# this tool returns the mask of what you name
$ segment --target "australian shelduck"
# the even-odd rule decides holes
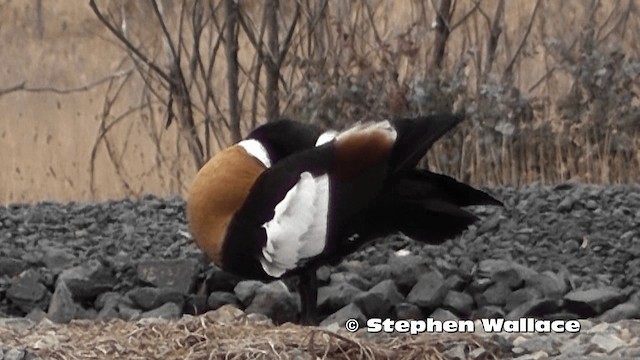
[[[462,115],[440,114],[433,116],[358,124],[341,132],[323,130],[312,125],[286,120],[269,123],[255,129],[244,140],[217,153],[198,172],[188,195],[187,214],[191,232],[198,245],[214,263],[226,271],[251,279],[270,280],[296,275],[300,277],[301,319],[302,323],[315,323],[317,295],[316,271],[319,266],[336,262],[373,239],[400,232],[413,239],[426,243],[437,244],[458,235],[478,218],[461,207],[473,205],[501,205],[500,201],[485,193],[448,176],[415,167],[433,143],[462,120]]]

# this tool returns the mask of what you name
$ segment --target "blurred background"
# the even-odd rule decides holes
[[[434,147],[428,158],[429,166],[473,184],[487,186],[553,183],[569,180],[602,184],[637,182],[640,177],[640,105],[637,95],[640,71],[640,12],[637,1],[467,0],[267,0],[263,1],[203,0],[102,0],[98,1],[28,0],[1,0],[0,11],[0,203],[31,202],[43,200],[84,201],[153,195],[184,195],[198,168],[216,151],[236,141],[258,124],[285,116],[338,129],[356,121],[421,115],[439,111],[465,111],[468,120]]]

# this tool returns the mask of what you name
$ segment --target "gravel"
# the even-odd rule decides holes
[[[532,316],[548,318],[590,318],[617,319],[639,316],[640,309],[640,185],[597,186],[565,182],[554,187],[535,184],[520,188],[504,187],[487,189],[506,204],[504,208],[478,207],[473,210],[483,219],[460,237],[437,246],[418,243],[399,235],[380,240],[351,255],[335,268],[320,269],[323,324],[342,321],[341,313],[360,318],[366,313],[394,316],[444,315],[474,319],[487,316]],[[0,208],[0,317],[42,317],[42,311],[52,321],[66,322],[73,318],[118,317],[129,320],[155,316],[173,318],[185,313],[200,313],[228,303],[276,318],[276,322],[294,321],[298,305],[295,281],[287,280],[286,285],[265,287],[224,273],[212,265],[189,238],[182,199],[147,196],[139,200],[126,200],[95,203],[63,203],[11,204]]]

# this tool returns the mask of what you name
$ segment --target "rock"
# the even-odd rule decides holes
[[[122,303],[118,305],[118,313],[121,318],[127,321],[131,321],[140,319],[142,312],[141,310],[133,308],[126,304]],[[169,304],[173,304],[171,303],[166,303]]]
[[[389,317],[392,307],[396,304],[400,303],[404,298],[397,288],[393,280],[384,280],[365,292],[361,293],[354,297],[353,303],[357,305],[367,317],[377,317],[384,318]]]
[[[457,274],[453,274],[447,278],[445,282],[447,287],[451,290],[459,291],[463,291],[465,286],[467,282],[462,277]]]
[[[242,305],[248,306],[252,301],[256,291],[265,284],[261,282],[256,280],[244,280],[246,281],[241,281],[235,286],[234,291],[235,295]]]
[[[331,284],[347,283],[352,285],[361,290],[365,290],[371,288],[371,283],[365,279],[361,276],[355,273],[345,272],[339,272],[329,275],[330,283]]]
[[[432,271],[420,277],[418,281],[408,294],[406,300],[422,308],[429,309],[434,309],[440,306],[448,290],[445,283],[444,278],[440,272],[436,271]]]
[[[260,313],[265,315],[272,319],[274,323],[279,324],[287,322],[293,322],[297,319],[299,305],[297,296],[291,293],[282,281],[275,281],[258,288],[250,304],[246,309],[246,313]]]
[[[178,305],[172,302],[168,302],[163,305],[155,309],[145,312],[140,315],[141,318],[152,318],[171,319],[175,319],[179,318],[182,314],[182,308]]]
[[[395,280],[398,288],[403,294],[407,294],[414,286],[417,282],[420,274],[426,273],[429,269],[424,258],[414,255],[410,255],[400,256],[394,255],[389,259],[388,263],[390,267],[391,274],[391,278]]]
[[[459,317],[450,311],[445,309],[439,308],[438,308],[429,315],[429,317],[434,319],[435,320],[440,321],[455,320],[459,320]]]
[[[491,280],[487,278],[477,278],[473,280],[472,280],[468,287],[467,287],[466,291],[473,295],[478,294],[484,292],[487,288],[493,284]]]
[[[480,294],[475,295],[475,301],[478,306],[494,305],[501,306],[505,304],[507,298],[511,295],[512,291],[510,287],[507,283],[498,282],[490,286],[484,291]]]
[[[406,319],[423,320],[424,316],[423,312],[417,305],[405,302],[402,302],[394,305],[392,312],[394,319],[400,319],[398,320]]]
[[[76,259],[74,255],[63,249],[53,247],[49,247],[44,250],[42,260],[46,267],[53,271],[55,273],[59,273],[61,270],[72,267]]]
[[[517,290],[508,295],[504,308],[507,313],[511,311],[522,304],[530,300],[543,298],[540,291],[534,288],[525,287]]]
[[[454,344],[451,346],[446,350],[442,352],[442,355],[444,355],[444,358],[454,360],[464,360],[468,358],[467,353],[468,349],[468,345],[464,344]]]
[[[364,277],[370,281],[370,283],[375,284],[392,277],[391,266],[387,264],[378,264],[373,266],[369,267],[365,273],[359,273]]]
[[[37,308],[35,308],[29,312],[25,317],[25,318],[30,320],[37,324],[38,323],[44,319],[47,318],[47,313],[42,310],[43,309]]]
[[[243,311],[232,305],[224,305],[214,311],[210,311],[205,314],[206,317],[222,323],[233,323],[239,318],[246,315]]]
[[[147,287],[138,287],[140,288],[135,288],[127,292],[126,296],[135,304],[143,310],[150,310],[155,309],[166,303],[171,302],[177,304],[181,309],[184,303],[184,295],[174,288],[168,287],[161,288]]]
[[[535,270],[511,261],[503,260],[488,259],[486,260],[482,260],[478,265],[477,271],[480,277],[489,278],[494,282],[499,281],[503,282],[511,288],[515,288],[521,284],[521,281],[525,281],[538,274]]]
[[[58,277],[57,282],[64,281],[75,300],[85,300],[92,299],[102,293],[113,289],[117,282],[111,271],[96,260],[90,260],[84,264],[62,271]]]
[[[602,287],[602,288],[586,290],[575,290],[570,292],[564,296],[565,304],[566,309],[583,317],[591,317],[602,313],[618,304],[623,300],[624,296],[618,289],[607,287]]]
[[[328,327],[333,324],[337,324],[339,329],[344,329],[345,327],[346,320],[351,319],[355,319],[359,322],[360,328],[367,324],[366,323],[367,319],[360,309],[354,304],[352,303],[345,306],[329,316],[324,319],[319,325],[321,327]]]
[[[356,296],[362,293],[362,290],[346,282],[339,282],[335,283],[331,282],[330,285],[321,287],[318,289],[317,304],[319,312],[325,314],[334,312],[352,302]]]
[[[511,320],[517,320],[521,318],[528,317],[540,317],[546,314],[553,313],[559,310],[561,306],[561,300],[549,299],[533,299],[526,302],[515,308],[507,314],[506,319]]]
[[[637,319],[640,315],[640,307],[637,303],[633,302],[627,302],[618,305],[606,311],[600,315],[598,319],[605,322],[611,323],[626,319]]]
[[[474,319],[480,319],[487,318],[489,319],[504,318],[505,316],[504,310],[500,307],[491,305],[487,306],[483,306],[475,310],[472,317]]]
[[[27,266],[26,262],[22,260],[18,259],[11,258],[5,257],[0,257],[0,277],[4,276],[13,277],[17,275],[26,270]]]
[[[622,340],[617,336],[613,334],[596,334],[590,339],[590,343],[595,345],[600,351],[606,354],[610,354],[616,350],[627,346],[627,343]]]
[[[24,349],[16,348],[11,348],[5,351],[4,350],[3,359],[6,360],[26,360],[26,352]]]
[[[25,271],[12,279],[11,285],[6,292],[6,297],[23,312],[28,313],[33,309],[37,307],[43,310],[48,307],[51,295],[45,286],[40,282],[40,278],[38,274],[35,270],[30,269]]]
[[[442,303],[442,308],[450,310],[462,317],[466,317],[472,313],[474,306],[474,299],[469,295],[463,292],[449,290]]]
[[[72,295],[65,282],[61,280],[57,285],[50,302],[47,315],[50,320],[57,323],[68,323],[76,316],[79,307],[73,300]]]
[[[171,287],[185,295],[193,291],[200,266],[198,261],[189,259],[178,259],[174,260],[147,260],[139,262],[137,268],[137,275],[139,280],[159,288],[166,287]]]
[[[553,298],[560,298],[565,295],[569,288],[563,278],[550,271],[547,271],[541,274],[538,274],[530,278],[526,281],[525,286],[539,291],[544,297]]]
[[[209,294],[207,301],[207,305],[211,310],[215,310],[225,305],[229,304],[239,308],[240,303],[234,294],[232,293],[221,291],[216,291]]]
[[[237,276],[217,268],[213,268],[207,275],[205,280],[207,292],[221,291],[228,292],[232,292],[237,284],[243,279]]]
[[[98,295],[94,303],[94,307],[99,310],[107,306],[113,305],[117,305],[121,301],[124,296],[117,292],[113,292],[109,291],[111,292],[106,292]]]

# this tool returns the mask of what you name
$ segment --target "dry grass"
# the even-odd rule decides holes
[[[76,320],[67,325],[52,324],[46,320],[33,328],[20,330],[0,327],[0,342],[8,346],[19,346],[46,359],[101,359],[105,358],[134,359],[315,359],[440,359],[447,358],[442,353],[455,344],[466,344],[469,351],[482,346],[486,351],[481,359],[501,358],[500,346],[489,338],[471,334],[403,336],[362,336],[362,333],[351,334],[343,330],[334,332],[314,327],[307,327],[290,324],[275,327],[268,322],[248,319],[241,311],[226,305],[219,310],[195,317],[186,316],[179,320],[171,321],[156,319],[147,319],[134,322],[126,322],[121,320],[99,321]]]
[[[476,184],[521,184],[539,180],[548,184],[572,178],[595,183],[634,182],[640,177],[640,105],[636,95],[639,85],[638,8],[633,0],[568,2],[551,1],[505,2],[503,19],[494,22],[500,0],[457,1],[441,69],[433,65],[433,53],[437,32],[432,26],[439,1],[363,0],[331,3],[323,10],[318,2],[301,1],[302,11],[289,48],[281,62],[280,109],[286,115],[337,126],[365,118],[411,115],[438,110],[466,109],[471,117],[466,126],[436,148],[438,155],[430,157],[430,163],[440,170]],[[151,85],[161,96],[156,98],[142,82],[148,68],[133,62],[122,46],[105,30],[85,3],[58,0],[0,1],[2,51],[0,55],[0,91],[26,83],[22,90],[0,95],[0,147],[4,150],[0,160],[0,202],[33,201],[41,199],[78,200],[115,198],[145,194],[184,194],[196,169],[189,145],[175,125],[165,130],[167,89],[156,81]],[[228,117],[224,46],[217,43],[225,16],[218,10],[203,30],[200,52],[211,55],[212,74],[206,82],[215,90],[215,104],[198,91],[205,84],[200,76],[190,78],[195,120],[207,156],[231,140],[224,124]],[[125,18],[129,35],[163,70],[169,67],[157,20],[146,2],[98,1],[119,28]],[[239,43],[239,91],[243,132],[261,120],[265,113],[266,90],[264,61],[259,61],[255,48],[241,28]],[[249,26],[257,35],[262,25],[262,9],[253,3],[240,1]],[[195,1],[164,2],[167,22],[173,32],[182,2],[189,8]],[[294,1],[281,1],[281,42],[294,15]],[[193,52],[187,35],[180,67],[189,74]],[[490,46],[494,28],[500,30],[494,47]],[[214,126],[205,142],[206,122]],[[95,82],[115,74],[111,82]],[[215,8],[220,8],[221,0],[211,0]]]

